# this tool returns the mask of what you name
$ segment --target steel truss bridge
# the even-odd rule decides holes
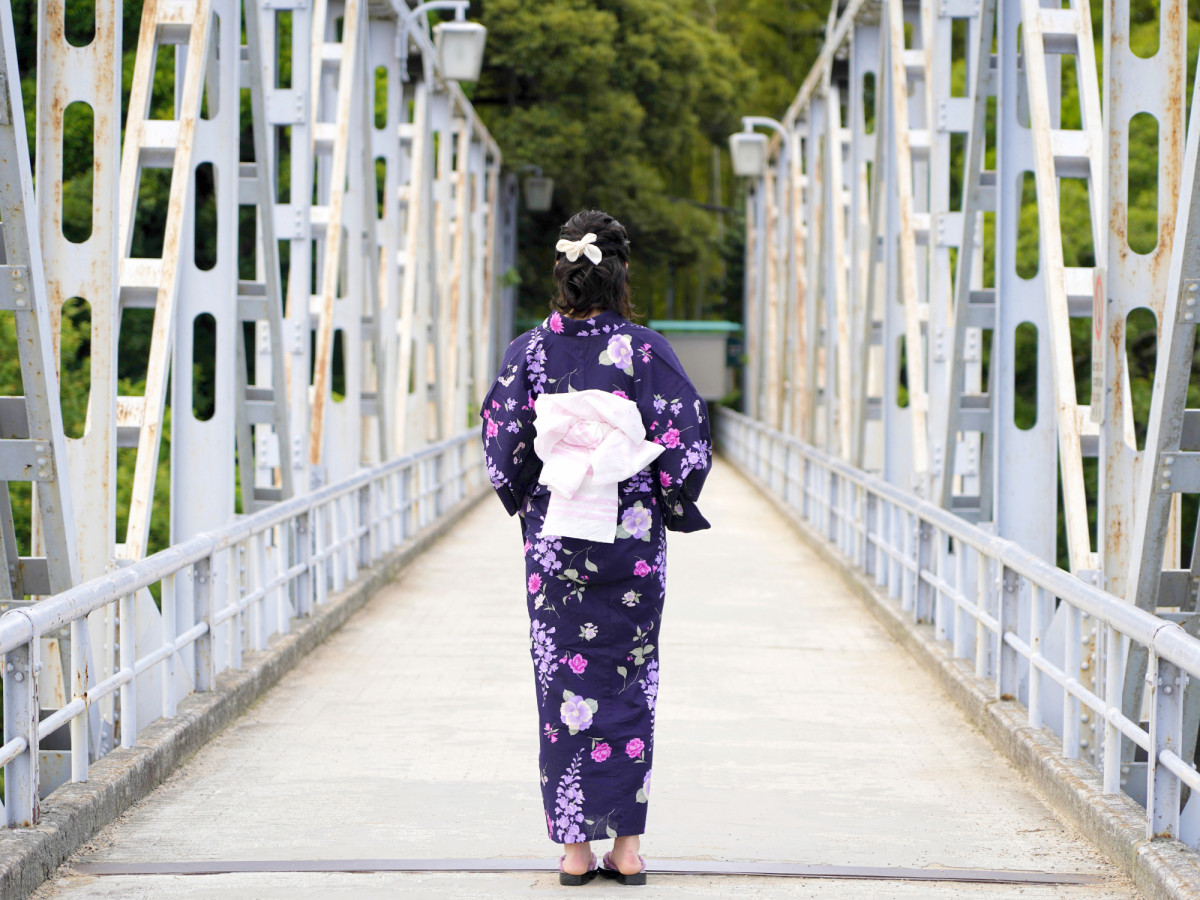
[[[299,634],[463,513],[485,486],[472,416],[511,328],[513,295],[497,277],[515,262],[516,182],[457,83],[443,76],[426,27],[403,30],[407,7],[356,0],[146,0],[125,130],[121,131],[120,11],[99,3],[91,43],[77,47],[65,38],[61,3],[39,4],[36,97],[22,97],[10,6],[0,6],[1,312],[15,321],[23,395],[0,399],[0,473],[36,495],[33,534],[16,534],[10,504],[0,504],[4,734],[4,816],[13,831],[35,827],[60,784],[75,787],[146,733]],[[1186,7],[1163,2],[1154,54],[1131,51],[1129,0],[1106,0],[1099,23],[1084,0],[844,0],[833,4],[820,57],[771,140],[763,173],[747,182],[745,411],[716,414],[719,449],[892,621],[1033,743],[1052,782],[1110,838],[1099,841],[1155,896],[1187,896],[1198,881],[1160,879],[1163,858],[1200,878],[1200,776],[1195,767],[1200,717],[1200,554],[1184,562],[1184,495],[1200,494],[1200,409],[1187,408],[1200,308],[1200,104],[1188,109]],[[91,316],[88,424],[80,437],[64,434],[55,361],[63,307],[85,303]],[[1141,115],[1156,122],[1157,203],[1155,247],[1138,253],[1128,245],[1130,124]],[[85,240],[63,217],[63,123],[81,103],[94,121],[92,222]],[[1158,350],[1144,450],[1135,435],[1125,334],[1131,313],[1154,314]],[[152,169],[171,173],[161,257],[131,256],[144,201],[138,186]],[[122,324],[140,314],[154,323],[140,395],[116,379]],[[169,427],[170,548],[147,555],[162,440]],[[195,255],[199,167],[215,173],[216,261]],[[1034,186],[1037,271],[1018,266],[1025,184]],[[1095,265],[1066,266],[1063,235],[1089,228]],[[1087,221],[1064,222],[1059,197],[1068,180],[1087,194]],[[123,452],[135,460],[128,501],[117,502],[116,461]],[[196,372],[211,372],[212,416],[195,413]],[[36,173],[31,170],[22,110],[34,105]],[[214,359],[198,360],[200,323],[216,332]],[[239,258],[239,222],[252,222],[254,259]],[[174,87],[168,110],[153,99],[156,76]],[[1032,384],[1017,383],[1018,356],[1034,360]],[[1091,383],[1077,383],[1077,358],[1090,352]],[[243,160],[238,135],[249,124],[254,150]],[[1130,809],[1143,845],[1127,844]],[[1017,415],[1018,389],[1036,415]]]
[[[1064,757],[1087,760],[1101,771],[1105,792],[1125,792],[1148,807],[1148,833],[1200,844],[1200,777],[1197,772],[1200,553],[1182,559],[1184,530],[1200,545],[1200,522],[1183,520],[1181,497],[1200,493],[1200,409],[1187,408],[1200,308],[1200,105],[1188,107],[1186,4],[1163,2],[1158,15],[1157,50],[1140,56],[1131,48],[1130,3],[1106,0],[1100,22],[1084,0],[966,0],[851,2],[832,9],[821,54],[769,144],[770,165],[747,189],[747,415],[736,427],[742,457],[776,490],[791,498],[843,551],[995,686],[996,696],[1020,699],[1032,724],[1058,733]],[[1130,315],[1148,309],[1156,323],[1157,355],[1144,449],[1136,441],[1125,332]],[[1139,116],[1156,122],[1157,195],[1150,210],[1129,209],[1130,135]],[[1137,212],[1150,216],[1158,240],[1149,252],[1135,252],[1126,235]],[[1067,266],[1063,239],[1090,231],[1095,265]],[[1060,202],[1068,181],[1086,193],[1086,219],[1064,220]],[[1022,271],[1017,243],[1036,226],[1036,271]],[[1056,569],[1060,503],[1069,578]],[[1016,368],[1032,359],[1033,376],[1022,385]],[[1086,323],[1089,341],[1073,337],[1072,321]],[[1036,410],[1023,420],[1016,407],[1022,398]],[[1083,357],[1090,380],[1076,378]]]

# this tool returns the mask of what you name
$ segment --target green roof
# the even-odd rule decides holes
[[[725,321],[695,320],[653,319],[648,322],[648,327],[661,332],[737,332],[742,330],[742,324]]]

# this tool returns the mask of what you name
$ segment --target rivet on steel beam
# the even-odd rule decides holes
[[[1089,721],[1089,717],[1087,713],[1083,713],[1080,717],[1081,723],[1086,723]]]
[[[1163,465],[1168,467],[1173,465],[1175,460],[1173,456],[1165,456],[1163,459]]]
[[[1079,747],[1082,749],[1087,749],[1089,746],[1089,742],[1085,739],[1079,740]]]
[[[1163,685],[1163,691],[1164,695],[1170,695],[1173,690],[1172,685],[1168,684]]]
[[[1194,282],[1190,282],[1187,287],[1187,291],[1194,294],[1200,291],[1200,283]]]
[[[14,677],[15,681],[20,682],[24,681],[24,673],[20,672],[16,672],[13,677]]]

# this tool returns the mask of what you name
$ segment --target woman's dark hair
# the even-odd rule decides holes
[[[629,258],[629,242],[625,227],[613,217],[599,210],[584,210],[571,217],[560,229],[559,238],[577,242],[590,232],[596,235],[595,245],[603,254],[601,261],[595,264],[582,252],[573,263],[561,252],[557,253],[554,271],[557,293],[551,302],[552,308],[572,316],[580,317],[595,310],[612,310],[628,320],[633,314],[628,266]]]

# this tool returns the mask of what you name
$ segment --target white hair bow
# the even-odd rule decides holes
[[[602,259],[602,251],[595,244],[597,237],[594,233],[589,232],[577,241],[571,241],[561,238],[556,245],[556,250],[565,253],[567,259],[572,262],[576,261],[582,253],[595,265],[600,263]]]

